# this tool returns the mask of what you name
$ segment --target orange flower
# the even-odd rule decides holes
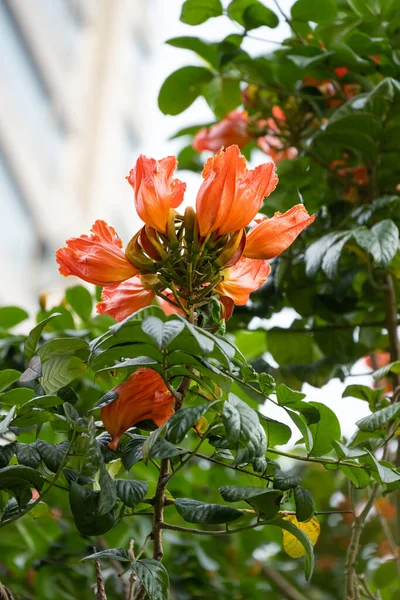
[[[225,150],[221,149],[214,157],[208,159],[204,167],[202,175],[204,180],[197,195],[196,206],[200,234],[203,238],[216,230],[218,236],[240,230],[251,222],[261,207],[264,197],[268,196],[276,187],[278,180],[273,163],[266,163],[259,166],[254,171],[249,171],[246,166],[246,160],[240,153],[238,145],[232,145]]]
[[[101,314],[108,314],[118,321],[121,321],[140,309],[150,305],[155,297],[154,291],[150,288],[144,286],[139,276],[136,276],[120,284],[104,288],[101,295],[102,301],[97,304],[97,311]]]
[[[277,137],[272,135],[266,135],[257,139],[257,143],[261,150],[271,157],[275,164],[278,164],[284,160],[292,160],[297,156],[298,152],[295,147],[285,147],[281,140]]]
[[[367,366],[375,371],[387,365],[391,362],[390,352],[372,352],[369,356],[365,356],[364,359]],[[380,378],[379,382],[374,381],[373,386],[375,388],[379,388],[383,387],[386,394],[390,394],[393,390],[393,386],[392,381],[388,378],[385,377],[381,379]]]
[[[92,234],[70,239],[66,242],[67,246],[56,251],[56,259],[59,266],[59,272],[65,276],[74,275],[89,283],[101,286],[113,285],[129,279],[138,273],[138,269],[128,260],[122,249],[122,243],[114,229],[103,221],[97,219],[92,228]]]
[[[209,128],[203,128],[195,135],[192,146],[198,152],[205,150],[209,150],[215,153],[221,148],[235,144],[242,148],[249,142],[251,138],[247,131],[248,119],[247,111],[234,110],[225,117],[219,122]]]
[[[388,499],[384,497],[380,497],[374,501],[374,506],[378,514],[385,518],[389,520],[395,517],[396,513],[396,509],[392,502]]]
[[[109,447],[113,450],[117,449],[119,441],[124,432],[136,424],[146,420],[151,420],[160,427],[174,412],[173,407],[174,399],[172,395],[167,389],[161,376],[156,372],[147,368],[139,368],[124,382],[115,387],[112,391],[118,394],[117,399],[101,409],[101,416],[104,426],[112,437]]]
[[[177,179],[172,178],[177,165],[177,161],[175,157],[171,156],[161,159],[160,161],[140,155],[135,166],[126,178],[134,190],[136,210],[141,219],[148,225],[161,233],[166,234],[169,212],[171,208],[176,208],[182,203],[186,186],[186,184]]]
[[[249,299],[250,294],[260,288],[266,281],[270,272],[270,264],[266,261],[242,258],[232,268],[224,269],[222,273],[225,279],[216,286],[216,290],[224,297],[228,297],[237,305],[245,305]],[[225,309],[227,308],[224,303]]]
[[[264,217],[256,221],[256,225],[250,229],[247,238],[247,242],[244,253],[244,256],[254,259],[270,259],[279,255],[290,246],[301,232],[304,229],[314,221],[315,217],[314,214],[310,217],[303,205],[298,204],[282,215],[279,211],[271,218]]]
[[[349,69],[345,67],[338,67],[334,69],[335,74],[340,78],[344,77],[349,71]]]

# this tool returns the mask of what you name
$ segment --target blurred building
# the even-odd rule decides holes
[[[145,79],[151,39],[148,18],[151,1],[119,0],[0,0],[1,89],[0,104],[0,304],[14,302],[32,306],[39,291],[61,285],[54,261],[54,251],[66,238],[85,232],[96,218],[105,218],[123,235],[127,233],[126,203],[132,203],[131,191],[124,178],[138,152],[145,121]]]

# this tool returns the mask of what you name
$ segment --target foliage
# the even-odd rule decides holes
[[[400,468],[395,441],[400,423],[398,400],[400,353],[397,333],[399,285],[400,168],[396,153],[400,119],[400,10],[396,1],[296,0],[288,17],[292,34],[273,52],[253,58],[243,47],[255,30],[276,27],[283,13],[259,0],[231,0],[226,7],[218,0],[186,0],[182,6],[181,21],[192,27],[226,14],[232,21],[232,34],[214,44],[190,35],[167,41],[170,45],[196,53],[205,64],[187,66],[170,75],[160,90],[159,105],[164,114],[178,115],[202,95],[219,121],[243,101],[248,113],[243,151],[251,156],[257,144],[278,161],[279,187],[263,204],[262,213],[286,212],[299,197],[318,218],[283,255],[273,259],[271,276],[246,306],[238,306],[225,327],[210,297],[200,321],[175,314],[168,316],[155,304],[117,323],[107,315],[93,315],[93,297],[82,285],[69,288],[61,305],[40,311],[31,332],[25,335],[26,311],[14,306],[0,308],[0,527],[5,527],[7,551],[0,559],[0,579],[19,598],[92,598],[93,560],[100,560],[108,599],[130,598],[130,585],[138,598],[149,600],[227,598],[289,597],[288,588],[305,598],[352,599],[379,593],[382,600],[395,600],[398,593],[398,549]],[[166,423],[138,422],[124,433],[115,452],[108,447],[111,439],[101,420],[101,411],[119,398],[113,388],[144,367],[158,372],[175,401],[176,412]],[[336,376],[344,380],[358,360],[366,356],[383,388],[349,385],[343,395],[367,402],[371,414],[359,421],[352,439],[344,439],[335,413],[322,403],[310,402],[301,390],[304,382],[320,388]],[[180,152],[180,167],[199,170],[199,159],[191,144],[201,125],[177,133],[191,143]],[[294,320],[288,328],[270,327],[264,319],[291,307]],[[387,509],[367,519],[377,497],[383,494]],[[268,406],[281,411],[283,422],[269,417]],[[342,505],[332,506],[332,497],[342,491]],[[284,573],[284,585],[272,575],[277,571]],[[360,533],[367,546],[359,553]]]

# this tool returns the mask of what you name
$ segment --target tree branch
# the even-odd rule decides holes
[[[267,564],[263,564],[261,572],[264,576],[272,585],[277,591],[281,593],[283,598],[287,600],[307,600],[307,598],[301,593],[289,582],[277,571],[271,567]]]

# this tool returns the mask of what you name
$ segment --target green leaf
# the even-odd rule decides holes
[[[148,600],[169,600],[169,579],[168,572],[162,564],[156,560],[152,559],[140,559],[132,564],[132,568],[138,578],[147,592]]]
[[[362,431],[368,432],[372,432],[379,429],[383,428],[386,423],[398,416],[400,412],[400,406],[398,403],[394,403],[356,422],[357,427]]]
[[[242,512],[234,508],[217,504],[210,504],[198,501],[188,498],[177,498],[175,502],[175,507],[180,516],[186,521],[191,523],[212,524],[216,524],[227,523],[236,520],[242,516]]]
[[[5,307],[0,307],[0,329],[10,329],[28,318],[29,318],[29,314],[21,308],[14,306],[7,306]]]
[[[397,362],[392,362],[377,370],[373,373],[373,380],[378,381],[385,377],[389,372],[394,372],[392,373],[400,374],[400,361],[395,361]]]
[[[48,360],[59,357],[65,357],[70,354],[75,354],[78,350],[87,349],[88,345],[86,341],[82,339],[68,338],[59,338],[51,340],[40,347],[37,353],[39,356],[42,364]]]
[[[376,390],[364,385],[357,384],[353,384],[347,386],[342,394],[342,398],[347,397],[351,397],[356,398],[367,401],[371,406],[375,406],[376,402],[382,395],[382,390]]]
[[[376,0],[346,0],[349,5],[355,12],[366,20],[373,20],[379,18],[379,6]]]
[[[274,488],[279,490],[286,491],[290,489],[296,488],[301,481],[301,477],[297,475],[291,475],[283,472],[279,469],[275,471],[274,476],[273,484]]]
[[[36,441],[36,447],[46,466],[51,472],[56,473],[60,467],[63,460],[69,447],[69,442],[65,441],[55,445],[49,443],[41,440]]]
[[[383,461],[381,462],[376,459],[374,455],[367,450],[367,452],[372,462],[375,466],[377,470],[378,474],[379,480],[382,484],[388,484],[393,483],[400,480],[400,475],[390,463],[383,464]],[[362,459],[364,463],[364,456]]]
[[[203,94],[207,102],[217,119],[221,119],[227,114],[236,108],[242,101],[240,85],[239,81],[231,79],[231,78],[218,75],[213,79],[204,87]],[[216,311],[214,315],[216,323],[219,320],[220,306],[218,301],[216,304],[212,305]]]
[[[310,581],[314,568],[314,555],[313,546],[310,540],[306,534],[290,522],[286,520],[281,519],[277,519],[269,524],[284,529],[296,537],[300,542],[303,546],[306,552],[305,569],[306,579]]]
[[[67,301],[77,315],[84,321],[88,321],[91,315],[93,307],[93,302],[92,297],[90,293],[84,286],[79,285],[67,289],[65,294]]]
[[[115,560],[119,562],[131,562],[128,550],[121,548],[115,548],[103,550],[99,552],[94,553],[83,558],[82,561],[95,560],[99,560],[103,559],[108,560]]]
[[[143,461],[147,465],[149,459],[151,454],[151,452],[156,443],[160,438],[161,434],[165,431],[165,424],[163,424],[156,429],[156,430],[152,431],[145,441],[142,448]]]
[[[201,93],[202,95],[203,85],[208,82],[213,78],[212,72],[204,67],[192,66],[187,66],[179,69],[167,77],[160,90],[158,100],[158,104],[160,109],[164,114],[173,115],[179,114],[188,108]]]
[[[294,490],[294,497],[296,508],[296,517],[299,522],[307,521],[313,517],[315,512],[313,498],[311,493],[306,489],[301,486],[297,486]]]
[[[274,28],[278,26],[279,20],[275,13],[262,3],[257,0],[232,0],[228,6],[227,12],[229,17],[237,22],[244,27],[247,31],[253,29],[263,26]]]
[[[0,393],[0,400],[1,404],[13,406],[16,405],[20,405],[30,400],[34,397],[34,391],[29,388],[15,388],[7,392]]]
[[[323,258],[322,263],[322,269],[329,279],[335,279],[338,274],[340,257],[344,246],[353,233],[347,232],[340,240],[329,247]]]
[[[365,450],[361,448],[349,448],[337,440],[333,440],[332,443],[334,449],[339,459],[348,458],[353,459],[351,458],[356,458],[362,456],[366,454]]]
[[[283,445],[287,443],[291,438],[292,434],[291,430],[289,426],[285,424],[267,417],[261,413],[258,413],[261,423],[266,433],[268,445],[269,447],[273,447],[279,445]]]
[[[105,533],[113,527],[115,522],[115,516],[113,510],[106,514],[98,516],[97,511],[99,500],[99,492],[88,490],[75,482],[72,482],[70,487],[69,496],[71,511],[74,518],[75,524],[79,532],[83,535],[88,536],[101,535]]]
[[[339,440],[341,436],[341,431],[339,422],[334,412],[324,404],[315,402],[310,403],[313,407],[317,408],[320,414],[320,420],[316,423],[310,424],[309,427],[313,437],[313,444],[310,454],[313,456],[321,456],[331,451],[332,449],[332,440]]]
[[[201,416],[207,411],[211,404],[211,403],[201,405],[192,407],[187,407],[183,408],[174,414],[167,422],[167,436],[170,442],[174,444],[180,443],[184,438],[189,429],[193,427]]]
[[[232,486],[224,486],[218,489],[224,500],[228,502],[235,502],[245,500],[248,504],[254,508],[259,516],[264,519],[267,520],[274,518],[277,514],[279,510],[282,497],[282,493],[277,490],[258,487],[246,486],[248,487]]]
[[[148,484],[143,481],[132,480],[116,479],[115,482],[117,495],[125,505],[131,508],[135,508],[135,506],[141,502],[147,493],[148,489]]]
[[[274,327],[267,332],[267,339],[268,349],[271,353],[273,357],[279,365],[296,365],[313,363],[315,354],[315,345],[312,337],[308,332],[292,334],[289,329]]]
[[[308,277],[314,277],[322,266],[322,262],[326,253],[330,247],[342,237],[346,235],[346,232],[332,232],[322,237],[308,247],[305,254],[306,272]]]
[[[20,382],[27,382],[34,381],[40,378],[42,374],[42,369],[41,365],[40,356],[34,355],[29,362],[29,366],[22,374],[20,378]]]
[[[0,490],[5,490],[12,491],[17,488],[26,487],[34,488],[40,491],[44,485],[45,479],[34,469],[26,466],[18,465],[4,467],[0,472]]]
[[[227,439],[229,444],[229,448],[237,450],[235,464],[242,462],[251,462],[254,458],[265,455],[266,449],[266,442],[264,430],[260,426],[259,419],[257,413],[233,394],[229,394],[228,401],[225,401],[222,412],[222,418],[226,433]]]
[[[15,442],[11,442],[11,443],[0,446],[0,469],[2,469],[7,466],[11,459],[14,454],[15,448]]]
[[[301,433],[303,437],[304,443],[308,452],[310,452],[313,444],[313,438],[310,430],[308,426],[305,418],[301,415],[299,415],[295,412],[286,408],[286,411],[289,416]]]
[[[41,383],[47,394],[51,394],[70,383],[74,379],[80,375],[85,371],[86,366],[80,358],[71,356],[73,357],[60,357],[47,360],[43,365]]]
[[[20,371],[19,371],[12,369],[6,369],[1,371],[0,372],[0,392],[1,392],[10,386],[10,385],[19,380],[21,374]]]
[[[131,439],[127,442],[123,448],[122,460],[124,467],[128,470],[135,464],[143,459],[143,446],[148,438],[145,436],[130,434]],[[177,448],[166,440],[159,438],[151,449],[150,457],[155,459],[170,458],[187,453],[187,450]]]
[[[278,402],[281,406],[290,406],[299,402],[306,398],[306,394],[295,390],[292,390],[284,384],[282,383],[277,386],[276,391],[277,398]]]
[[[185,326],[183,322],[176,320],[171,320],[163,323],[158,317],[148,316],[142,323],[142,331],[151,337],[156,344],[159,350],[165,349],[183,330]]]
[[[25,342],[24,347],[24,355],[25,359],[29,361],[32,358],[36,351],[37,345],[40,339],[43,330],[47,324],[49,322],[56,317],[61,316],[61,313],[54,313],[43,320],[34,327],[30,332]]]
[[[330,23],[336,19],[337,15],[337,6],[335,0],[297,0],[291,8],[291,15],[294,20],[305,21],[311,21],[317,23]]]
[[[218,67],[218,54],[216,46],[196,37],[187,36],[178,37],[169,39],[165,43],[171,46],[179,48],[187,49],[192,51],[215,67]],[[193,128],[185,128],[191,134],[196,133],[199,127]],[[184,135],[181,131],[179,135]],[[178,135],[173,136],[178,138]]]
[[[343,465],[339,465],[340,470],[357,488],[362,489],[368,486],[370,482],[370,476],[368,472],[361,468],[351,467]]]
[[[100,488],[99,499],[97,509],[97,514],[101,516],[109,513],[114,507],[116,503],[116,487],[113,479],[108,472],[106,466],[102,463],[100,466],[100,475],[99,480]]]
[[[42,460],[37,448],[36,443],[32,444],[27,444],[18,442],[15,447],[15,453],[19,464],[36,469]]]
[[[223,8],[220,0],[186,0],[183,5],[180,17],[181,22],[193,26],[202,24],[210,18],[217,17],[223,14]]]
[[[374,256],[377,266],[381,267],[385,267],[389,265],[394,257],[397,251],[399,243],[399,232],[398,228],[392,220],[388,219],[377,223],[372,227],[371,231],[376,237],[378,241],[380,249],[379,253],[377,252]]]
[[[33,408],[49,408],[57,406],[63,404],[63,399],[57,396],[37,396],[39,397],[34,397],[26,402],[19,408],[18,413],[18,417],[27,413]]]

